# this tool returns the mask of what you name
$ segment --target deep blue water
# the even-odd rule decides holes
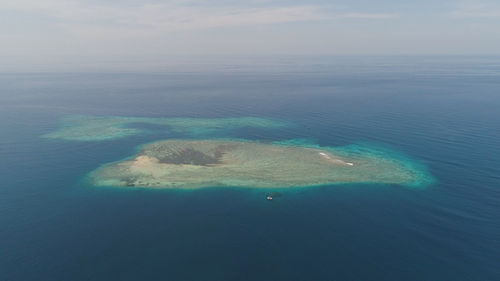
[[[291,58],[253,65],[214,65],[179,71],[83,73],[1,73],[0,80],[0,280],[387,280],[500,280],[500,57],[362,57],[340,58],[330,57],[296,61]],[[137,145],[175,135],[163,132],[104,142],[76,142],[39,138],[58,128],[60,118],[73,114],[163,117],[225,117],[256,116],[292,122],[297,126],[278,130],[242,129],[225,132],[231,137],[263,140],[310,139],[321,145],[337,146],[358,142],[376,143],[402,152],[426,165],[438,182],[424,189],[385,185],[346,185],[311,188],[288,192],[268,203],[262,190],[216,188],[192,191],[136,190],[90,187],[81,179],[100,164],[118,160],[132,154]]]

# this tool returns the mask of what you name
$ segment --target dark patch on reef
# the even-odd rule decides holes
[[[136,185],[135,183],[137,179],[133,177],[128,177],[130,178],[126,178],[125,181],[125,185],[131,187],[135,186]]]
[[[153,184],[146,182],[144,182],[140,180],[136,177],[129,177],[124,179],[125,186],[132,187],[141,186],[145,187],[146,186],[150,186]],[[157,185],[161,184],[159,183],[161,182],[156,182]]]
[[[160,146],[153,149],[150,149],[141,153],[143,155],[147,155],[155,157],[162,163],[180,165],[184,164],[188,165],[209,166],[217,165],[222,163],[222,159],[225,153],[234,148],[234,145],[219,145],[213,149],[212,153],[203,152],[193,147],[189,146],[178,149],[173,149],[169,147],[164,147]]]

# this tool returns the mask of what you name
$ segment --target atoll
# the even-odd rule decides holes
[[[387,155],[352,147],[332,148],[255,142],[242,140],[165,140],[141,146],[137,154],[125,160],[104,165],[90,174],[89,178],[94,185],[101,186],[143,187],[150,188],[194,188],[227,186],[261,188],[314,186],[347,183],[375,183],[413,186],[426,185],[431,177],[424,171]]]

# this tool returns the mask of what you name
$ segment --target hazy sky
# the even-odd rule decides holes
[[[0,0],[0,57],[103,56],[107,57],[172,55],[277,54],[500,54],[500,1],[422,0],[313,0],[309,1],[269,0],[214,0],[208,1],[190,0]]]

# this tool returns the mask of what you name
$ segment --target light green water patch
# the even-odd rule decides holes
[[[124,160],[104,165],[91,173],[88,178],[94,186],[117,186],[135,188],[179,188],[188,189],[208,187],[288,188],[353,183],[368,183],[391,184],[410,186],[426,186],[432,182],[432,178],[425,168],[399,155],[394,156],[388,151],[380,151],[373,148],[356,145],[333,148],[295,142],[265,143],[243,140],[165,140],[141,146],[136,154]]]
[[[248,128],[258,128],[269,129],[286,127],[292,125],[288,123],[269,119],[253,117],[223,118],[159,118],[137,117],[101,116],[74,115],[63,118],[61,127],[55,131],[42,136],[46,138],[60,139],[74,141],[100,141],[118,139],[146,133],[152,131],[147,129],[142,129],[136,124],[146,124],[159,126],[177,133],[181,133],[191,137],[196,137],[211,134],[220,131],[247,127]]]

